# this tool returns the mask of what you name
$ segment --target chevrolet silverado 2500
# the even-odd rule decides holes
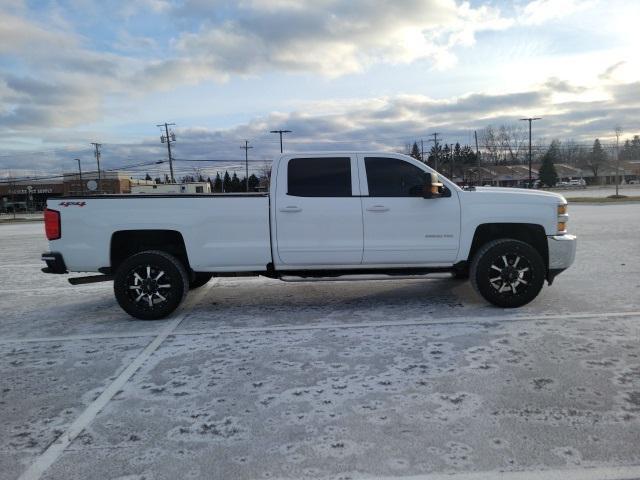
[[[577,238],[567,233],[567,202],[560,194],[520,189],[481,187],[465,191],[421,162],[399,153],[334,153],[284,155],[274,161],[269,193],[174,195],[103,195],[49,199],[45,213],[45,229],[51,251],[43,254],[47,273],[98,272],[103,275],[70,279],[71,284],[113,279],[116,300],[127,313],[142,320],[166,317],[177,308],[190,289],[197,288],[216,276],[261,275],[273,278],[303,277],[308,279],[349,275],[349,279],[372,278],[372,274],[396,277],[451,271],[455,278],[469,278],[477,292],[489,302],[500,307],[520,307],[538,296],[545,280],[551,284],[555,276],[573,264]]]

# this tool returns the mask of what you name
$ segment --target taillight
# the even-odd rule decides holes
[[[55,240],[61,238],[61,231],[60,212],[54,210],[46,209],[44,213],[45,232],[48,240]]]

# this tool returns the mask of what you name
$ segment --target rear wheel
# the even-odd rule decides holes
[[[173,312],[187,295],[189,283],[186,271],[182,263],[176,257],[161,251],[145,251],[133,255],[126,259],[119,267],[114,278],[114,292],[120,307],[133,317],[144,320],[152,320],[164,318]]]
[[[203,286],[209,282],[213,275],[212,273],[206,272],[195,272],[193,280],[190,281],[189,286],[190,290],[196,289]]]
[[[536,249],[524,242],[511,239],[499,239],[486,244],[476,254],[471,265],[470,276],[473,287],[481,296],[494,305],[505,308],[514,308],[527,304],[537,296],[543,285],[546,272],[544,261]]]

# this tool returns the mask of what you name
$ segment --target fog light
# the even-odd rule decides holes
[[[564,222],[558,222],[557,227],[558,232],[561,233],[566,232],[566,223]]]

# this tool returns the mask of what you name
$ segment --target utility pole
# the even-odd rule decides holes
[[[161,135],[161,143],[167,143],[168,155],[170,170],[170,179],[172,183],[176,183],[175,180],[172,162],[171,143],[176,141],[174,132],[169,133],[168,126],[175,126],[175,123],[166,123],[157,125],[157,127],[164,127],[165,131],[165,135]]]
[[[94,151],[97,164],[98,176],[98,194],[101,193],[102,188],[101,187],[101,181],[100,160],[100,148],[102,144],[94,142],[90,143],[95,146],[95,151]]]
[[[248,193],[249,189],[249,185],[248,182],[249,178],[248,173],[248,150],[254,147],[248,146],[249,141],[245,139],[245,145],[240,147],[240,148],[245,150],[245,159],[246,175],[245,180],[246,190]]]
[[[541,117],[530,117],[528,118],[521,118],[520,121],[528,121],[529,127],[529,183],[528,188],[533,188],[532,175],[532,122],[541,119]]]
[[[478,184],[479,186],[481,182],[480,179],[481,174],[480,171],[480,166],[481,164],[480,160],[480,156],[478,144],[477,132],[478,131],[474,130],[474,134],[476,150],[476,161],[478,173],[477,177],[478,179]]]
[[[16,215],[15,194],[15,188],[16,188],[11,171],[10,173],[10,177],[9,186],[11,195],[11,199],[13,215],[13,219],[15,220],[16,219]]]
[[[279,134],[280,144],[280,152],[283,153],[283,146],[282,135],[288,133],[292,133],[292,131],[288,130],[273,130],[269,132],[272,133],[277,133]]]
[[[454,171],[454,163],[455,159],[454,154],[454,144],[450,144],[450,156],[451,154],[450,161],[450,175],[449,177],[451,181],[453,181]]]
[[[619,195],[619,166],[620,162],[619,151],[619,138],[622,132],[622,127],[616,126],[615,130],[616,140],[616,173],[615,177],[616,189],[616,197],[620,196]]]
[[[434,150],[435,155],[434,156],[434,170],[438,171],[438,138],[437,138],[440,133],[439,132],[435,132],[430,136],[434,136],[433,140],[430,139],[429,141],[433,141],[435,149]]]
[[[74,159],[77,161],[79,170],[79,177],[80,185],[81,195],[84,195],[84,190],[83,183],[81,166],[81,162],[79,158]]]

